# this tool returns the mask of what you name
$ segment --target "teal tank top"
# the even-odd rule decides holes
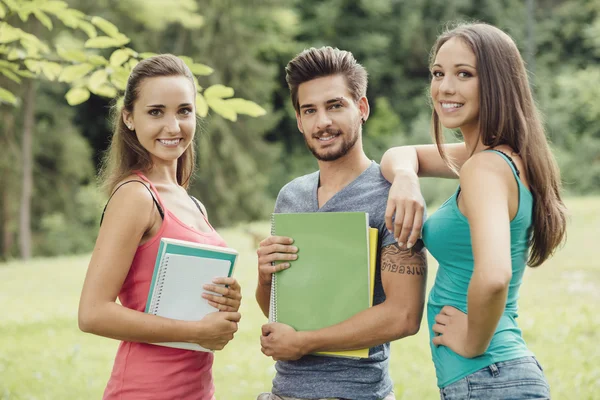
[[[529,242],[533,211],[533,195],[520,181],[518,172],[510,158],[499,151],[487,150],[499,155],[509,163],[518,184],[519,201],[517,213],[510,224],[511,240],[512,277],[509,287],[506,307],[489,346],[485,353],[470,360],[461,356],[444,346],[435,347],[430,341],[432,356],[436,371],[438,387],[442,388],[494,363],[533,355],[527,348],[516,322],[518,308],[517,303],[520,288],[529,253]],[[426,247],[439,264],[435,282],[430,292],[427,307],[427,316],[430,339],[435,335],[432,329],[435,317],[445,305],[449,305],[467,313],[467,298],[468,286],[473,273],[474,261],[468,220],[460,211],[457,203],[460,188],[434,213],[426,221],[423,228],[423,240]]]

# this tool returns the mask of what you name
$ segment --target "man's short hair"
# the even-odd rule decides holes
[[[366,69],[357,62],[352,53],[327,46],[319,48],[312,48],[304,50],[288,63],[286,67],[286,78],[290,91],[292,102],[296,111],[299,112],[298,91],[300,84],[310,81],[314,79],[338,74],[344,76],[348,88],[355,102],[366,95],[368,81]]]

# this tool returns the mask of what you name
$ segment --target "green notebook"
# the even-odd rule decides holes
[[[291,262],[291,267],[273,275],[269,321],[285,323],[300,331],[319,329],[339,323],[370,307],[371,303],[369,257],[369,237],[368,214],[363,212],[319,212],[315,213],[272,214],[272,235],[292,237],[298,249],[298,259]]]
[[[173,319],[192,321],[200,320],[207,314],[219,311],[207,303],[208,301],[200,296],[204,291],[202,285],[212,283],[213,278],[232,276],[238,253],[233,249],[167,238],[161,238],[152,279],[144,312]],[[184,349],[200,351],[210,351],[194,343],[170,342],[152,344]]]

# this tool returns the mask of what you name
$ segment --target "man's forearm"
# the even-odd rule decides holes
[[[369,348],[407,336],[413,335],[418,332],[421,315],[411,313],[407,310],[392,309],[391,305],[384,302],[368,309],[336,325],[318,330],[300,332],[306,354],[321,351],[336,351]]]
[[[271,285],[269,284],[261,284],[260,281],[257,285],[255,297],[264,315],[267,317],[269,316],[270,303],[270,299]]]

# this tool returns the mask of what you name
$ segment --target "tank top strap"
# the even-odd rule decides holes
[[[164,220],[164,214],[163,207],[159,203],[154,193],[144,182],[136,180],[129,180],[122,183],[116,187],[108,199],[103,209],[100,221],[100,226],[102,225],[103,219],[107,208],[110,201],[116,192],[123,186],[130,183],[138,183],[143,185],[147,189],[151,196],[153,201],[156,206],[159,213],[162,219]]]
[[[494,149],[489,149],[484,151],[489,152],[494,152],[501,156],[509,165],[517,181],[520,181],[520,172],[517,167],[512,158],[508,155],[502,151]]]
[[[160,206],[160,209],[165,210],[165,208],[161,198],[156,188],[153,184],[144,174],[139,171],[133,171],[137,176],[150,186],[150,189],[154,195]]]

